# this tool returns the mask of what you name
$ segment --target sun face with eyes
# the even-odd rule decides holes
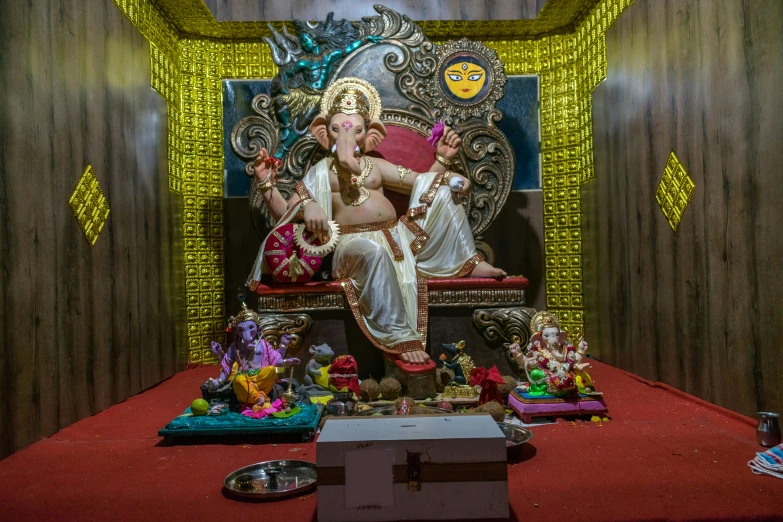
[[[455,96],[461,99],[471,99],[480,93],[486,82],[486,71],[482,66],[464,61],[455,63],[446,68],[444,72],[444,77],[445,83],[451,93]]]

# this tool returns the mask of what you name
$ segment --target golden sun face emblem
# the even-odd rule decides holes
[[[480,93],[486,82],[486,72],[483,67],[470,62],[457,62],[446,68],[444,72],[444,78],[446,85],[451,93],[455,96],[461,99],[471,99]]]

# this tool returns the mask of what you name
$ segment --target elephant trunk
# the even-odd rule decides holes
[[[353,175],[358,176],[361,172],[359,158],[354,155],[357,147],[356,140],[346,133],[340,136],[337,141],[337,147],[336,151],[337,155],[337,161],[344,170],[349,172]]]

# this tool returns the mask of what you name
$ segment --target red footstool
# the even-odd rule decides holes
[[[396,379],[401,383],[404,395],[410,396],[414,399],[419,400],[436,397],[437,393],[435,385],[435,372],[436,366],[435,362],[431,359],[425,364],[408,364],[392,354],[384,353],[385,371],[387,377],[392,377]]]

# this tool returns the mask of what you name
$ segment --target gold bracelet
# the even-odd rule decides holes
[[[407,175],[411,172],[411,168],[406,168],[400,165],[397,165],[398,175],[399,173],[400,181],[401,185],[404,184],[404,180],[406,175]]]
[[[451,160],[447,159],[440,155],[440,154],[436,153],[436,161],[442,165],[447,168],[451,167],[453,163],[453,160]]]
[[[272,176],[270,173],[263,181],[259,181],[256,186],[258,191],[259,189],[263,194],[275,188],[276,184],[272,180]]]

